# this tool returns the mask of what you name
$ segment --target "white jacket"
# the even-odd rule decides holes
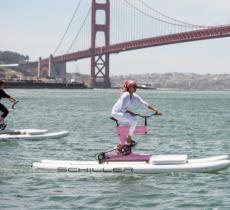
[[[130,100],[130,96],[129,92],[126,92],[122,93],[122,94],[118,100],[114,105],[112,109],[112,113],[115,112],[121,112],[125,113],[129,107],[131,107],[135,102],[136,104],[136,102],[144,107],[148,107],[149,105],[148,103],[143,100],[140,96],[135,93],[133,93],[132,97]]]

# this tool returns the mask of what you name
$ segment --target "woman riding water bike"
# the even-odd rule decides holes
[[[1,103],[0,104],[0,130],[4,130],[5,129],[7,125],[4,122],[4,121],[7,116],[9,112],[7,108]],[[6,93],[3,89],[4,82],[2,81],[4,80],[0,80],[0,101],[1,99],[1,98],[5,98],[12,102],[13,103],[17,102],[16,101],[16,99],[7,94]]]
[[[136,142],[132,140],[132,137],[134,132],[137,125],[137,123],[136,114],[133,112],[128,110],[133,104],[137,103],[149,109],[154,112],[155,112],[155,115],[162,115],[162,113],[160,112],[154,107],[150,105],[146,102],[138,95],[135,93],[137,88],[137,85],[135,81],[131,80],[126,80],[123,86],[123,91],[120,96],[118,100],[114,105],[112,109],[111,116],[117,120],[123,122],[128,123],[129,125],[129,130],[126,142],[126,144],[133,146],[135,146]],[[117,147],[119,151],[124,145],[119,144]]]

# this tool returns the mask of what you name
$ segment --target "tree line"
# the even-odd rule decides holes
[[[25,63],[29,61],[29,56],[27,55],[22,55],[18,53],[9,51],[0,51],[0,64],[13,64],[17,63],[18,64]]]

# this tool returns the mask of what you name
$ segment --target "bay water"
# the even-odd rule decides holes
[[[7,117],[8,128],[28,128],[47,129],[51,132],[63,130],[69,130],[69,136],[58,140],[52,139],[33,141],[18,140],[10,141],[0,141],[0,208],[9,210],[18,209],[115,209],[208,209],[215,210],[230,209],[230,168],[216,173],[200,173],[144,174],[146,175],[134,174],[84,173],[32,173],[31,164],[42,159],[73,160],[94,160],[95,154],[113,147],[119,142],[114,130],[115,123],[109,119],[112,106],[119,96],[119,90],[105,90],[101,89],[85,90],[38,89],[34,90],[24,90],[6,89],[7,93],[15,97],[20,101]],[[149,131],[147,135],[133,137],[138,143],[134,152],[156,154],[186,154],[191,158],[201,158],[218,155],[229,154],[230,148],[230,91],[174,91],[138,90],[138,94],[149,103],[154,105],[164,114],[149,119]],[[150,114],[146,109],[135,106],[133,111],[143,114]],[[4,100],[3,102],[9,109],[11,104]],[[144,123],[139,118],[139,124]]]

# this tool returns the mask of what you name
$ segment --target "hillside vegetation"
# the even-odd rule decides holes
[[[25,63],[29,61],[29,56],[25,56],[15,52],[7,51],[0,51],[0,64],[13,64],[17,63],[17,64],[21,63]]]

